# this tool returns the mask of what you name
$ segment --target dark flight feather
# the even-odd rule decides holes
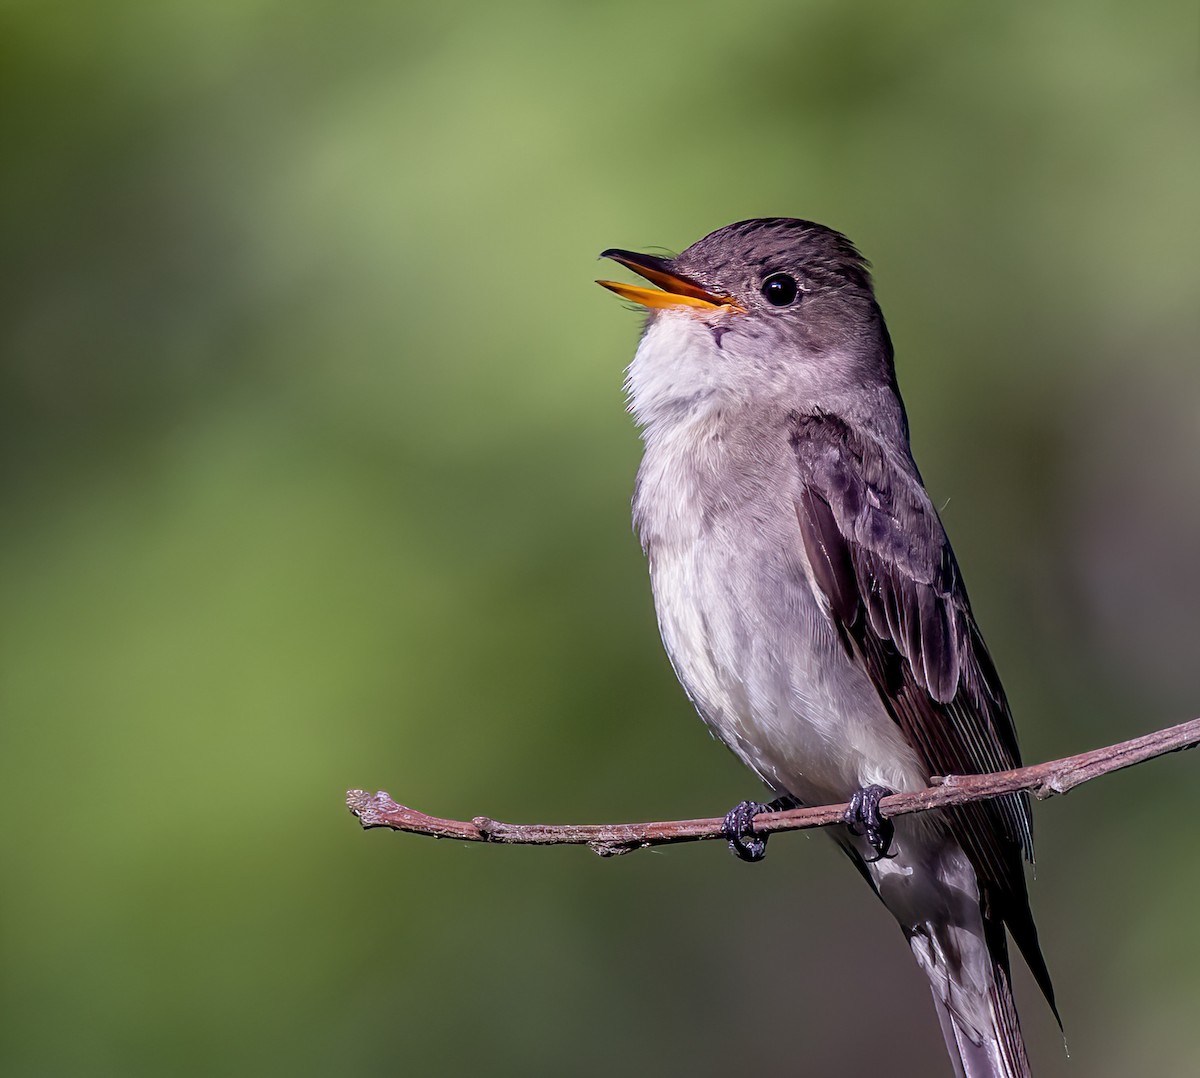
[[[845,648],[870,676],[885,706],[933,775],[987,773],[1021,766],[1014,724],[1000,680],[979,632],[948,538],[910,457],[891,452],[869,435],[859,434],[838,416],[822,413],[789,416],[790,437],[804,486],[795,510],[808,558]],[[1057,1018],[1053,989],[1029,908],[1022,858],[1033,861],[1032,826],[1028,796],[1016,794],[946,810],[944,815],[975,868],[994,962],[1009,969],[1002,925],[1006,924]]]

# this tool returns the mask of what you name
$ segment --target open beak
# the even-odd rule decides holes
[[[678,308],[743,310],[732,297],[709,292],[695,282],[676,273],[667,259],[618,249],[609,249],[601,253],[601,258],[611,258],[661,288],[652,288],[599,279],[597,283],[624,298],[649,308]]]

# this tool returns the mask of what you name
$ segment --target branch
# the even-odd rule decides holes
[[[587,845],[602,856],[621,854],[640,848],[683,842],[724,838],[721,818],[622,824],[582,825],[508,824],[480,816],[466,822],[430,816],[394,802],[386,792],[347,791],[347,805],[365,829],[379,827],[442,838],[481,842],[542,845],[565,844]],[[1065,793],[1094,778],[1170,753],[1193,748],[1200,743],[1200,717],[1188,722],[1121,743],[1058,760],[991,774],[935,778],[931,786],[918,792],[894,794],[880,801],[881,810],[887,818],[1030,790],[1039,800]],[[754,821],[755,831],[762,834],[822,827],[842,822],[847,804],[759,814]]]

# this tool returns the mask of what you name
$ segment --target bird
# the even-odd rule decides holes
[[[845,235],[821,224],[796,218],[762,218],[721,227],[671,258],[615,248],[601,253],[654,286],[602,280],[596,283],[648,310],[645,326],[626,375],[625,392],[644,446],[633,497],[633,519],[646,557],[661,637],[675,673],[703,721],[775,794],[773,802],[742,801],[724,819],[732,851],[747,861],[762,859],[767,840],[753,829],[757,813],[790,805],[850,804],[833,837],[896,920],[927,979],[956,1078],[1026,1078],[1032,1073],[1014,1002],[1007,939],[1010,935],[1057,1020],[1053,987],[1030,907],[1023,862],[1033,860],[1031,811],[1024,793],[887,820],[878,803],[890,793],[921,790],[936,776],[983,773],[1022,766],[1012,712],[977,623],[950,542],[911,453],[908,420],[896,378],[893,345],[875,293],[869,264]]]

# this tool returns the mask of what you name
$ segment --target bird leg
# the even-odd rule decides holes
[[[754,819],[759,813],[783,811],[797,806],[798,802],[790,796],[782,796],[767,804],[746,800],[741,802],[728,812],[724,818],[722,831],[729,841],[730,850],[744,861],[755,862],[764,859],[768,835],[757,835],[754,829]]]
[[[852,797],[843,818],[851,834],[857,836],[865,835],[870,846],[875,850],[876,857],[867,859],[867,864],[896,855],[889,853],[894,836],[894,824],[884,817],[879,806],[880,800],[894,792],[882,786],[872,784],[856,791]]]

